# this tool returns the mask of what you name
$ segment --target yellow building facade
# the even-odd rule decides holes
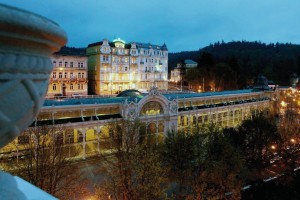
[[[53,70],[51,74],[46,97],[65,96],[70,96],[87,95],[88,88],[87,69],[87,58],[85,55],[85,49],[78,49],[73,48],[63,47],[60,51],[54,54],[51,59],[53,64]]]

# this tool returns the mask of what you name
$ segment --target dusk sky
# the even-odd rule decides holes
[[[288,42],[300,44],[300,0],[0,0],[0,3],[18,7],[44,16],[58,23],[66,32],[68,36],[68,42],[67,46],[78,47],[86,47],[88,44],[100,41],[104,38],[111,40],[118,37],[128,42],[134,41],[161,45],[166,43],[170,52],[176,52],[190,50],[196,50],[218,41],[229,42],[235,40],[259,41],[268,43],[283,42]]]

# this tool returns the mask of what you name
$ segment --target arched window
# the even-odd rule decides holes
[[[141,116],[150,115],[156,115],[163,114],[163,109],[161,105],[157,102],[152,101],[147,103],[146,103],[141,110],[140,114]]]

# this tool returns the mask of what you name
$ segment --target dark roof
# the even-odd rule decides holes
[[[103,41],[99,41],[101,42],[92,43],[87,46],[89,47],[98,46],[103,44]]]
[[[193,64],[197,65],[198,63],[190,59],[188,59],[184,60],[184,63],[187,64]]]
[[[60,51],[54,53],[53,55],[57,55],[70,56],[86,56],[86,48],[81,48],[69,47],[65,46],[63,47],[59,50]]]
[[[127,90],[125,90],[118,94],[117,97],[134,97],[132,98],[136,97],[140,97],[142,98],[143,96],[141,92],[137,90],[131,89]]]
[[[125,46],[126,49],[130,49],[131,47],[131,43],[135,43],[137,47],[137,48],[141,48],[150,49],[151,48],[155,50],[155,49],[158,50],[168,50],[166,44],[161,45],[163,46],[157,45],[156,45],[149,43],[132,42],[130,43],[126,43]],[[101,40],[100,42],[92,43],[87,46],[89,47],[98,46],[103,44],[103,43]],[[114,42],[109,42],[109,44],[111,47],[115,47],[115,46]]]

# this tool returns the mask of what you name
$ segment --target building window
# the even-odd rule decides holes
[[[103,55],[102,57],[103,61],[109,61],[109,56],[107,55]],[[83,63],[82,62],[82,64],[83,64]]]
[[[56,91],[57,87],[56,84],[53,84],[53,89],[52,87],[53,91]]]
[[[56,78],[56,72],[53,72],[53,73],[52,77],[55,78]]]
[[[81,90],[83,90],[83,86],[85,85],[81,84]]]
[[[60,61],[59,63],[59,67],[62,67],[62,62]]]
[[[81,78],[81,73],[79,72],[78,74],[78,78]]]
[[[73,68],[73,62],[70,62],[70,68]]]
[[[66,71],[64,74],[64,78],[67,78],[68,73]]]
[[[67,144],[71,144],[74,143],[74,134],[70,133],[68,135],[67,133],[66,142]]]
[[[79,87],[77,87],[79,91],[80,87],[80,84],[76,85]]]
[[[83,68],[83,61],[81,64],[81,68]]]
[[[80,68],[80,62],[78,62],[78,68]]]
[[[158,115],[163,113],[163,109],[161,105],[157,102],[152,101],[147,103],[146,103],[141,110],[140,114],[141,116],[150,115]]]
[[[73,90],[73,84],[70,84],[70,90]]]
[[[128,67],[125,67],[125,71],[128,71]]]
[[[56,61],[53,61],[53,67],[56,67]]]
[[[62,72],[59,72],[59,78],[62,78]]]
[[[68,62],[65,62],[65,67],[68,67]]]
[[[125,60],[126,64],[128,62],[128,58],[126,56]]]
[[[70,74],[70,78],[74,78],[73,73],[72,71]]]
[[[82,73],[82,78],[86,78],[84,76],[84,73]]]
[[[113,63],[114,62],[116,61],[116,60],[114,56],[112,58]]]

